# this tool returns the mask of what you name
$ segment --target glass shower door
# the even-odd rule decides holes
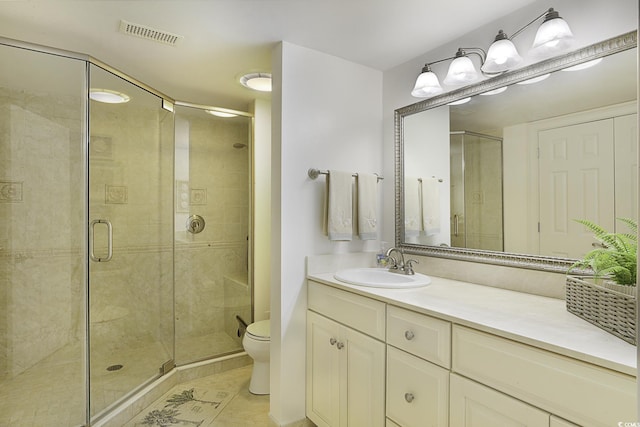
[[[89,107],[89,265],[90,411],[92,418],[160,375],[163,369],[172,368],[173,352],[173,190],[173,122],[171,113],[163,110],[161,98],[95,65],[90,66],[90,89],[106,89],[111,95],[120,94],[128,98],[128,102],[108,103],[91,100]]]
[[[85,61],[0,44],[0,185],[0,426],[37,426],[48,427],[85,425],[86,415],[86,378],[85,373],[86,307],[85,178],[83,132],[85,128]]]

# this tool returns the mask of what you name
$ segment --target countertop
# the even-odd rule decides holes
[[[351,285],[335,280],[332,273],[308,274],[308,279],[414,311],[494,334],[506,338],[636,377],[636,347],[568,312],[564,300],[540,296],[431,276],[432,283],[425,287],[409,289],[386,289]]]

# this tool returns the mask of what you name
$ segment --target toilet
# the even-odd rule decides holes
[[[262,320],[251,324],[247,326],[242,342],[244,348],[246,352],[253,360],[253,368],[249,388],[249,390],[252,394],[263,395],[270,393],[270,374],[269,370],[270,352],[270,320]]]

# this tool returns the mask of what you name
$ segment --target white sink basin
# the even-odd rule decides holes
[[[338,280],[349,284],[369,287],[386,288],[410,288],[426,286],[431,283],[430,277],[419,273],[412,275],[407,275],[400,273],[389,272],[387,269],[379,268],[353,268],[338,271],[334,274],[334,278]]]

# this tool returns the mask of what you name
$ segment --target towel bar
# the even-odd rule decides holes
[[[439,177],[438,182],[442,183],[440,182],[443,182],[443,180],[444,179],[440,178]],[[422,178],[418,178],[418,181],[421,182],[424,180]],[[432,178],[436,178],[434,177],[436,176],[432,177]]]
[[[313,168],[308,169],[308,177],[314,180],[320,175],[329,175],[329,171],[327,170],[321,170]],[[377,180],[379,181],[384,179],[384,178],[375,174],[377,176]],[[355,173],[351,175],[354,177],[357,177],[358,175],[359,174]]]

